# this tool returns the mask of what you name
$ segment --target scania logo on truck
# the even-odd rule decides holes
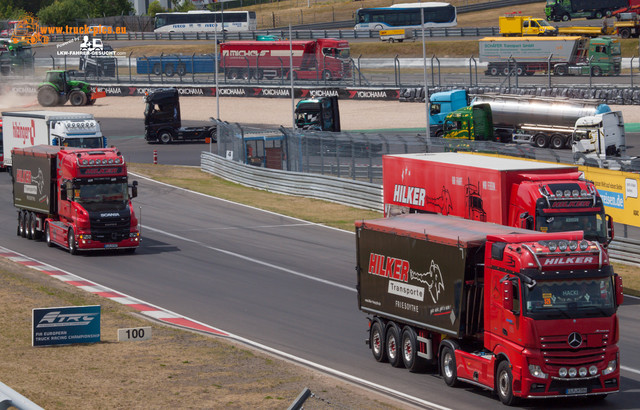
[[[35,131],[35,124],[34,120],[31,120],[31,127],[26,126],[22,126],[16,123],[13,123],[13,135],[15,139],[21,140],[24,145],[28,139],[30,141],[30,145],[34,145]]]
[[[595,258],[592,256],[578,256],[576,257],[554,257],[545,259],[543,263],[544,266],[569,265],[578,264],[590,264],[595,263]]]
[[[253,57],[269,55],[269,50],[263,50],[259,51],[257,50],[224,50],[222,55],[224,56],[239,57],[247,56],[248,57]]]
[[[104,218],[119,217],[120,217],[120,214],[118,213],[102,213],[101,212],[100,217]]]
[[[393,201],[398,203],[414,205],[419,206],[425,206],[426,190],[423,188],[413,187],[401,185],[394,185],[394,192]]]

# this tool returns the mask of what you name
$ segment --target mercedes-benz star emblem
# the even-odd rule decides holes
[[[582,343],[582,337],[579,333],[575,332],[572,332],[568,337],[568,342],[569,346],[575,349],[580,347]]]

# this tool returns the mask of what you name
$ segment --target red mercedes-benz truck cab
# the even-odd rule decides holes
[[[408,214],[393,217],[356,222],[357,284],[359,308],[369,316],[369,345],[376,360],[416,372],[425,370],[426,364],[437,365],[446,385],[453,386],[463,382],[494,391],[502,402],[509,405],[522,398],[578,397],[589,396],[601,398],[620,389],[619,327],[616,312],[622,301],[622,280],[613,271],[606,253],[598,242],[585,240],[581,231],[546,233],[434,214]]]
[[[129,187],[126,163],[122,155],[116,148],[90,149],[68,148],[41,145],[33,147],[13,150],[14,205],[18,208],[18,234],[29,239],[38,239],[43,235],[48,246],[55,244],[66,248],[73,254],[83,250],[116,249],[136,250],[140,243],[138,224],[131,200],[137,195],[137,181]]]
[[[608,244],[613,237],[613,224],[593,183],[583,178],[577,167],[515,159],[459,153],[420,153],[383,156],[383,192],[385,215],[390,216],[403,213],[423,212],[457,216],[469,219],[546,232],[557,232],[584,230],[586,238]]]

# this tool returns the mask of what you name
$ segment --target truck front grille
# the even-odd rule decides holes
[[[583,341],[582,345],[577,348],[572,348],[568,343],[568,336],[550,336],[541,338],[541,351],[546,365],[551,368],[557,370],[562,367],[571,367],[596,365],[605,360],[605,351],[608,344],[608,333],[599,333],[595,334],[588,334],[582,335]]]
[[[130,215],[124,215],[117,218],[91,218],[90,224],[91,230],[92,240],[103,242],[118,242],[129,238],[130,230]]]

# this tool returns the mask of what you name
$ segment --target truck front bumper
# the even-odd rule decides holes
[[[140,243],[140,237],[139,232],[131,232],[128,238],[115,242],[104,242],[91,239],[91,234],[79,234],[77,240],[77,246],[78,250],[97,250],[104,249],[102,250],[115,249],[126,249],[137,248]]]

